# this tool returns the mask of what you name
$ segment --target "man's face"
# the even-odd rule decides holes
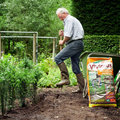
[[[64,13],[58,13],[57,15],[59,19],[63,21],[64,19]]]

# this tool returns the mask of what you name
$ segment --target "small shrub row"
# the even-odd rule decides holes
[[[32,61],[31,61],[26,57],[23,59],[19,61],[15,58],[10,55],[7,55],[2,58],[4,59],[0,59],[0,94],[0,104],[2,115],[4,115],[6,111],[6,110],[10,110],[14,107],[14,103],[15,99],[19,99],[22,107],[25,106],[25,98],[28,97],[32,96],[33,102],[35,102],[36,98],[35,99],[36,95],[37,83],[40,78],[42,77],[42,73],[40,69],[41,69],[39,64],[35,65],[33,65]]]

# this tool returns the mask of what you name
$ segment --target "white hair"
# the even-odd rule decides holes
[[[60,14],[65,13],[69,14],[68,10],[65,8],[58,8],[56,12],[56,14],[62,13]]]

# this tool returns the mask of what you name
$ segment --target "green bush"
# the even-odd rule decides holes
[[[120,19],[119,0],[110,0],[112,1],[104,0],[93,0],[95,1],[89,0],[72,0],[73,6],[73,11],[72,9],[74,16],[75,16],[80,20],[84,28],[85,32],[85,34],[89,35],[120,35],[119,28],[120,28],[120,24],[119,19]]]
[[[42,76],[41,68],[37,65],[34,65],[31,60],[30,60],[26,57],[23,59],[19,61],[19,60],[15,58],[10,55],[6,55],[2,57],[4,58],[2,59],[0,59],[0,94],[0,106],[2,114],[3,115],[4,115],[6,110],[11,110],[14,106],[14,101],[15,99],[19,99],[21,103],[22,108],[23,107],[27,104],[25,104],[25,98],[28,97],[32,96],[34,98],[34,102],[35,100],[37,87],[37,83],[38,81]]]
[[[85,35],[84,42],[84,48],[85,46],[84,51],[86,51],[99,52],[108,53],[119,54],[120,39],[120,36],[118,35]]]
[[[14,58],[12,56],[8,55],[9,56],[4,56],[4,59],[0,59],[0,72],[1,70],[0,75],[0,102],[2,115],[4,115],[7,107],[9,108],[7,109],[11,108],[12,104],[13,106],[14,96],[14,91],[15,93],[14,88],[15,83],[14,79],[14,66],[12,66],[14,61]],[[13,74],[11,74],[12,72]]]

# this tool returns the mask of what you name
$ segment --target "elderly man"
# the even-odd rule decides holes
[[[56,86],[69,85],[70,83],[69,78],[69,74],[66,66],[64,62],[65,59],[71,58],[72,68],[73,72],[76,74],[77,80],[79,87],[79,89],[75,92],[83,92],[84,86],[84,79],[81,71],[80,70],[79,64],[80,58],[79,60],[80,55],[83,50],[84,46],[83,43],[84,31],[82,26],[79,20],[74,17],[70,15],[69,14],[68,10],[64,8],[58,8],[56,12],[57,15],[59,19],[63,21],[64,25],[64,31],[60,30],[58,34],[64,36],[63,40],[61,40],[59,41],[59,45],[63,45],[66,44],[66,48],[65,46],[57,55],[56,54],[55,61],[59,68],[61,72],[61,80],[60,82],[56,84]]]

